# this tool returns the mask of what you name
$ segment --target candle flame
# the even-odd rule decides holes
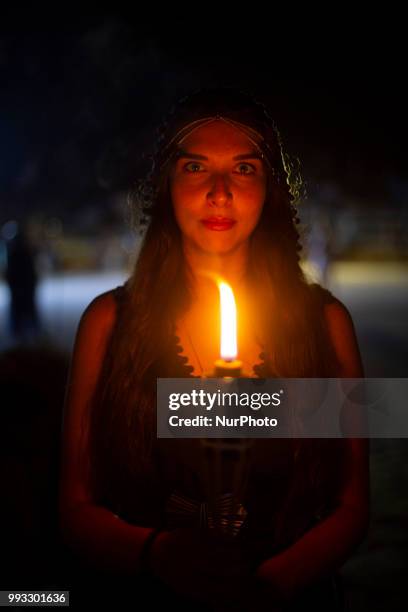
[[[233,292],[230,286],[225,281],[218,281],[218,285],[220,293],[221,315],[221,343],[220,354],[222,359],[229,361],[236,359],[237,355],[237,319],[236,306]]]

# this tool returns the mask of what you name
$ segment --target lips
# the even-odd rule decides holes
[[[224,231],[232,228],[236,224],[236,220],[230,218],[222,217],[210,217],[202,220],[201,219],[201,223],[208,229],[215,231]]]

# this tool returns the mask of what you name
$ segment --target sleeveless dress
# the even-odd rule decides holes
[[[297,508],[286,536],[278,542],[276,538],[276,518],[281,510],[295,471],[293,439],[255,439],[252,447],[245,493],[241,502],[242,516],[236,535],[254,566],[288,546],[320,520],[325,513],[307,489],[296,501]],[[135,503],[119,504],[111,508],[118,516],[131,523],[144,526],[168,528],[197,525],[206,503],[200,476],[199,449],[199,439],[165,439],[155,440],[154,456],[157,468],[158,479],[149,479],[138,487]],[[303,610],[308,602],[317,610],[342,610],[341,595],[337,582],[332,577],[308,588],[294,605],[287,608],[288,612]],[[168,367],[168,376],[174,378],[199,378],[192,375],[193,369],[182,352],[179,339],[174,332],[165,360]],[[258,364],[253,367],[258,378],[270,377],[265,362],[265,354],[260,352]],[[174,596],[150,577],[143,577],[146,585],[152,580],[158,597],[163,593],[163,601]],[[336,300],[329,291],[316,286],[321,295],[321,305]],[[124,286],[117,288],[114,293],[119,306],[124,294]],[[190,609],[191,603],[178,598],[174,602],[182,609]],[[328,472],[329,479],[335,477],[335,464],[333,472]],[[331,461],[337,453],[331,451],[330,455]],[[208,610],[195,605],[196,610]],[[322,452],[326,452],[328,447],[323,445]]]

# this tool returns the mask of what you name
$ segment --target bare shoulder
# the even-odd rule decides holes
[[[354,323],[352,317],[347,307],[339,300],[339,299],[335,298],[328,303],[324,304],[324,316],[326,325],[331,339],[341,366],[340,376],[349,377],[363,377],[363,368]]]
[[[349,328],[350,326],[354,327],[352,317],[349,311],[345,305],[338,298],[334,298],[333,301],[324,304],[324,311],[326,323],[331,327],[338,327]]]
[[[117,311],[117,302],[115,296],[115,290],[113,289],[96,296],[88,305],[81,316],[80,323],[80,327],[98,327],[101,329],[111,328],[115,322]]]
[[[96,356],[91,354],[94,352],[98,353],[104,351],[107,340],[114,326],[117,314],[117,302],[115,298],[115,290],[110,290],[94,298],[85,309],[80,319],[76,335],[74,353],[86,355],[88,360],[93,361]]]

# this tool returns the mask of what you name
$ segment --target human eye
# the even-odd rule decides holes
[[[195,173],[199,172],[203,170],[203,165],[198,162],[194,161],[186,163],[183,168],[186,172],[191,173]]]
[[[245,162],[237,165],[238,171],[239,174],[246,175],[254,174],[256,170],[255,166],[251,164]]]

